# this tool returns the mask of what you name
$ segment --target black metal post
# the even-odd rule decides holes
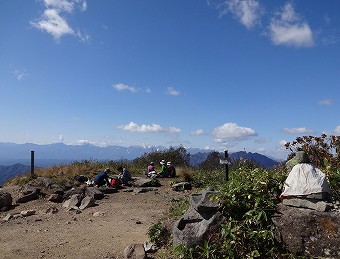
[[[229,171],[228,162],[226,162],[225,165],[226,179],[227,182],[229,179]],[[228,150],[226,150],[224,151],[225,159],[226,161],[228,158]]]
[[[34,177],[34,151],[31,151],[31,176]]]

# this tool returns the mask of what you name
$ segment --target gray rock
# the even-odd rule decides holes
[[[70,199],[66,200],[63,204],[63,207],[69,209],[77,208],[81,200],[81,195],[79,194],[75,194],[71,196]]]
[[[146,255],[144,248],[145,247],[141,244],[131,244],[127,246],[124,251],[124,258],[127,259],[145,259],[147,258]]]
[[[55,207],[50,207],[45,210],[45,214],[54,214],[58,212],[59,210]]]
[[[55,202],[57,203],[62,202],[63,198],[60,194],[51,194],[48,199],[48,201]]]
[[[105,212],[99,211],[98,212],[94,212],[93,215],[95,217],[101,217],[105,216]]]
[[[188,190],[192,189],[192,187],[191,183],[187,182],[179,182],[181,183],[177,183],[172,185],[172,189],[175,191],[181,191]]]
[[[21,192],[25,195],[27,195],[35,192],[38,193],[41,191],[41,188],[37,187],[38,186],[34,186],[27,184],[25,185],[23,185],[20,190],[20,192]]]
[[[198,194],[191,195],[189,199],[191,207],[187,211],[175,224],[173,227],[172,236],[173,234],[173,243],[175,246],[181,244],[185,245],[187,247],[193,247],[202,243],[208,237],[210,233],[216,230],[216,229],[225,219],[222,214],[218,210],[218,204],[210,200],[210,195],[217,193],[210,189],[208,189]]]
[[[96,200],[99,200],[104,198],[104,193],[99,190],[95,187],[87,187],[85,190],[85,195],[88,196],[92,197]]]
[[[83,210],[87,208],[91,207],[95,205],[95,199],[93,197],[87,196],[84,199],[83,198],[79,207],[80,210]]]
[[[292,207],[281,203],[277,205],[277,213],[271,218],[275,226],[275,236],[277,240],[283,244],[290,252],[308,257],[317,258],[339,258],[340,250],[339,242],[340,244],[340,217],[339,213],[331,212],[322,212],[315,210]]]
[[[211,200],[212,196],[217,194],[219,192],[214,191],[211,189],[207,189],[202,192],[197,194],[192,194],[189,198],[189,203],[196,211],[200,212],[217,211],[219,207],[219,205],[218,203]]]
[[[282,202],[283,205],[301,208],[306,208],[319,211],[322,212],[329,211],[334,206],[330,203],[328,203],[324,201],[315,200],[311,200],[296,198],[291,198],[287,199],[284,199]]]
[[[12,197],[10,193],[6,192],[0,191],[0,208],[7,208],[11,206],[12,204]]]
[[[30,216],[35,214],[37,212],[34,210],[24,210],[26,211],[22,211],[20,212],[21,216],[25,217]]]
[[[84,193],[85,191],[83,187],[77,187],[73,188],[67,191],[64,196],[65,199],[69,199],[71,196],[75,195],[79,195],[83,197],[84,197]]]
[[[37,189],[37,191],[24,195],[17,199],[17,203],[25,203],[29,201],[35,200],[39,198],[40,192],[38,190],[40,189]]]
[[[187,247],[193,247],[202,243],[208,236],[212,231],[216,230],[217,225],[218,226],[225,220],[221,213],[219,212],[207,214],[201,214],[191,207],[183,216],[182,218],[175,223],[173,230],[173,242],[174,246],[181,244],[185,245]]]

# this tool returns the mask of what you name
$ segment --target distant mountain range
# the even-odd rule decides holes
[[[146,153],[165,150],[168,148],[161,146],[128,146],[130,147],[114,146],[100,147],[89,144],[81,145],[67,145],[63,143],[59,143],[43,145],[39,145],[30,143],[23,144],[5,143],[0,143],[0,184],[5,180],[18,174],[30,172],[31,156],[31,151],[34,151],[35,162],[35,166],[44,167],[60,164],[64,164],[76,161],[91,160],[104,161],[111,160],[115,161],[124,160],[131,160],[141,156]],[[278,164],[279,162],[260,154],[242,151],[229,154],[230,158],[243,158],[256,161],[260,165],[267,168]],[[195,148],[188,148],[186,149],[190,156],[190,163],[195,167],[205,160],[212,150],[207,150]]]
[[[0,185],[3,184],[4,181],[18,175],[23,174],[29,173],[31,169],[31,167],[29,166],[17,163],[17,164],[12,165],[8,166],[0,165]]]

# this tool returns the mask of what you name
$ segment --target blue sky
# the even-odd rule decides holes
[[[244,150],[284,159],[288,155],[283,144],[303,135],[340,134],[340,2],[336,0],[301,0],[297,1],[247,0],[73,0],[1,0],[0,5],[0,89],[1,93],[0,110],[0,142],[47,144],[51,143],[80,144],[89,143],[100,146],[115,145],[156,145],[206,148],[222,151],[226,149],[231,152]]]

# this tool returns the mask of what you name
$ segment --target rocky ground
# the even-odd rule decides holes
[[[96,201],[96,206],[84,209],[80,212],[75,210],[67,210],[62,207],[62,203],[55,203],[48,201],[47,197],[14,206],[8,211],[0,213],[0,219],[5,218],[7,214],[29,210],[34,210],[35,214],[31,216],[12,218],[7,221],[0,220],[0,254],[0,258],[65,258],[104,259],[123,258],[123,252],[127,245],[134,243],[142,244],[148,240],[147,233],[148,228],[166,213],[171,205],[171,199],[186,195],[182,192],[174,192],[169,185],[170,179],[161,179],[162,186],[144,193],[120,191],[116,193],[106,194],[104,198]],[[14,202],[20,187],[13,187],[5,187],[1,190],[11,192]]]

